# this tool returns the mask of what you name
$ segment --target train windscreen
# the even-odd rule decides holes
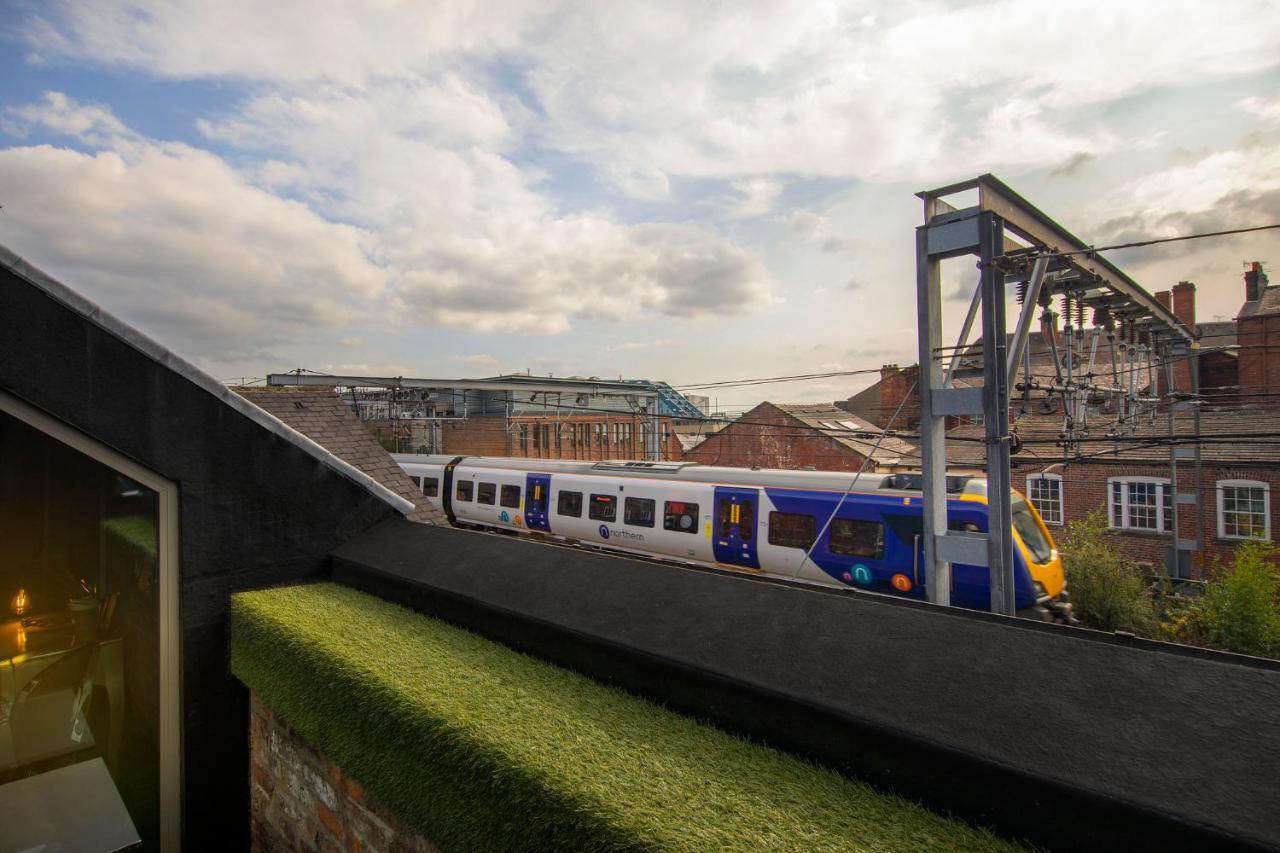
[[[1033,555],[1035,562],[1040,563],[1046,563],[1052,556],[1052,547],[1036,520],[1026,500],[1018,495],[1013,495],[1011,506],[1012,522],[1023,542]]]

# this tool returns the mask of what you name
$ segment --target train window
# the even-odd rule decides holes
[[[460,501],[471,501],[473,493],[473,483],[470,481],[458,481],[456,491],[456,499]]]
[[[739,535],[744,542],[749,541],[753,538],[755,522],[754,517],[754,502],[750,500],[745,500],[740,504]]]
[[[830,551],[835,554],[862,557],[870,559],[882,559],[884,554],[884,526],[879,522],[841,518],[837,518],[832,521],[830,528]]]
[[[520,505],[521,488],[517,485],[502,485],[501,492],[500,502],[503,507],[518,508]]]
[[[422,484],[422,478],[414,475],[410,475],[410,478],[418,489],[421,490]]]
[[[699,505],[694,503],[667,501],[664,506],[664,529],[674,531],[698,534]]]
[[[439,480],[435,477],[425,477],[423,480],[423,495],[430,497],[436,497],[439,492]]]
[[[647,527],[653,527],[655,523],[656,509],[656,500],[650,499],[627,497],[624,503],[624,524]]]
[[[479,482],[477,492],[477,502],[481,504],[494,505],[495,501],[497,489],[495,483]]]
[[[558,505],[557,510],[559,515],[574,517],[581,517],[582,511],[582,492],[576,492],[560,491],[558,498]]]
[[[730,535],[732,519],[732,511],[733,505],[731,501],[727,499],[722,499],[719,506],[718,521],[718,536],[724,538]]]
[[[592,494],[588,514],[590,519],[605,521],[616,521],[616,506],[617,500],[615,496],[607,495]]]
[[[768,541],[770,545],[807,549],[811,547],[816,538],[816,518],[811,515],[775,511],[769,513],[769,524]]]

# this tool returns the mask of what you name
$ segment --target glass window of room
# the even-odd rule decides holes
[[[521,488],[517,485],[502,485],[501,492],[500,502],[503,507],[514,508],[518,508],[520,504]]]
[[[1269,484],[1260,481],[1229,480],[1217,482],[1218,534],[1220,538],[1235,539],[1260,538],[1269,540]]]
[[[1110,526],[1117,529],[1156,532],[1168,532],[1172,527],[1172,496],[1167,480],[1156,478],[1117,478],[1111,480],[1108,494]]]
[[[624,504],[624,524],[646,527],[653,527],[655,523],[656,509],[656,501],[652,499],[626,497]]]
[[[699,505],[695,503],[667,501],[664,506],[664,529],[674,531],[698,534]]]
[[[1060,475],[1051,474],[1029,475],[1027,481],[1028,497],[1046,523],[1059,525],[1063,524],[1063,508],[1062,479]]]
[[[0,787],[19,780],[30,786],[47,774],[80,767],[79,784],[91,785],[94,801],[121,801],[145,849],[157,849],[160,835],[161,581],[173,576],[161,570],[161,494],[6,411],[0,411]]]
[[[611,522],[616,520],[616,506],[617,500],[615,496],[609,495],[592,494],[588,513],[590,519]]]
[[[831,521],[829,541],[829,549],[835,554],[881,560],[884,554],[884,525],[879,522],[858,519],[836,518]]]
[[[811,515],[773,511],[769,515],[768,541],[770,545],[807,549],[812,545],[816,537],[816,518]]]
[[[572,517],[581,517],[582,509],[582,493],[574,491],[560,491],[558,495],[557,510],[559,515]]]

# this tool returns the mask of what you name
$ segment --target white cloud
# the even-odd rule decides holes
[[[455,355],[450,357],[450,360],[474,366],[492,370],[497,368],[499,364],[498,359],[491,355],[483,353],[478,354],[466,355]]]
[[[1236,105],[1246,112],[1268,123],[1280,123],[1280,95],[1270,98],[1254,97],[1244,98]]]
[[[211,359],[235,352],[261,353],[286,340],[306,338],[314,328],[339,325],[362,313],[382,296],[387,274],[365,252],[371,235],[360,229],[327,221],[300,203],[286,201],[254,187],[216,156],[184,145],[141,141],[108,112],[60,97],[46,100],[44,108],[19,111],[23,117],[92,141],[107,132],[126,138],[113,149],[92,154],[44,145],[0,149],[0,196],[4,201],[0,240],[55,274],[65,274],[78,290],[191,354]]]
[[[36,103],[10,108],[9,113],[29,124],[39,124],[57,133],[75,137],[94,144],[106,144],[119,140],[130,140],[134,138],[132,133],[108,108],[100,105],[79,103],[60,92],[46,92],[42,100]]]
[[[283,167],[292,187],[330,214],[378,230],[378,253],[393,273],[395,304],[411,321],[489,332],[560,333],[570,328],[574,318],[616,322],[649,310],[676,317],[745,311],[767,304],[770,280],[760,261],[708,228],[678,223],[624,225],[602,211],[564,215],[535,187],[539,175],[520,171],[500,150],[509,140],[508,112],[487,95],[446,74],[436,82],[390,83],[368,92],[327,86],[306,95],[257,97],[223,122],[202,125],[210,137],[268,151]]]

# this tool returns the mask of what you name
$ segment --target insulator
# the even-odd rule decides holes
[[[1082,328],[1085,324],[1085,313],[1086,307],[1083,298],[1077,298],[1076,303],[1076,325]]]
[[[1094,308],[1093,321],[1093,325],[1103,327],[1110,335],[1114,330],[1114,321],[1109,311],[1105,306],[1101,305]]]
[[[1023,280],[1016,283],[1016,300],[1019,305],[1024,304],[1030,282]]]

